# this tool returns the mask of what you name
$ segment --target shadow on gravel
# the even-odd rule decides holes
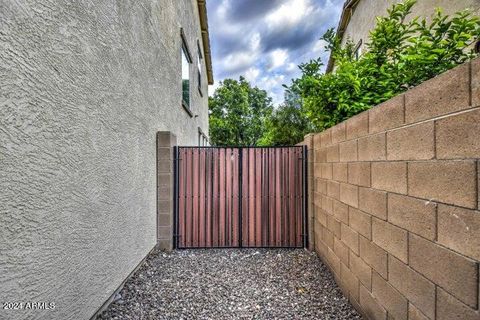
[[[181,250],[170,253],[156,251],[151,254],[143,265],[126,284],[114,301],[97,319],[333,319],[361,319],[337,286],[331,273],[315,254],[302,249],[214,249],[198,250]]]

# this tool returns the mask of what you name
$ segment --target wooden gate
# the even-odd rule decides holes
[[[240,247],[306,247],[306,165],[306,148],[302,146],[265,148],[257,147],[231,148],[227,147],[177,147],[175,151],[176,156],[175,167],[175,227],[174,242],[177,248],[217,248]]]

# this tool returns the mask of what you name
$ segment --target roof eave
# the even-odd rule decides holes
[[[342,39],[349,22],[352,15],[352,9],[357,5],[360,0],[347,0],[344,5],[336,33],[339,38]],[[334,60],[331,53],[330,54],[326,69],[326,73],[329,73],[333,71],[334,64]]]
[[[209,34],[208,25],[207,11],[206,6],[206,0],[197,0],[200,20],[200,24],[202,37],[202,41],[207,72],[208,85],[212,85],[214,83],[211,53]]]

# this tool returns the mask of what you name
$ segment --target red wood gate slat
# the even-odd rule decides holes
[[[306,211],[305,200],[306,147],[255,148],[201,147],[176,147],[175,197],[175,242],[177,248],[265,247],[304,247],[306,243]]]

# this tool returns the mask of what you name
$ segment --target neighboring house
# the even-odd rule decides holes
[[[349,39],[356,45],[355,50],[358,57],[366,50],[366,44],[369,38],[369,32],[376,26],[376,16],[387,16],[387,10],[394,4],[404,0],[347,0],[344,5],[337,31],[342,40],[341,42],[344,46]],[[412,10],[411,17],[420,16],[430,17],[434,12],[435,8],[442,8],[444,13],[450,15],[462,10],[469,9],[478,14],[480,11],[480,0],[418,0]],[[334,61],[331,56],[327,65],[326,72],[331,72],[334,68]]]
[[[169,131],[176,135],[179,145],[208,145],[208,85],[213,83],[205,0],[177,0],[67,1],[1,1],[0,11],[0,302],[34,302],[55,303],[55,310],[0,310],[0,319],[89,319],[113,293],[157,243],[157,162],[156,135],[158,131]]]

